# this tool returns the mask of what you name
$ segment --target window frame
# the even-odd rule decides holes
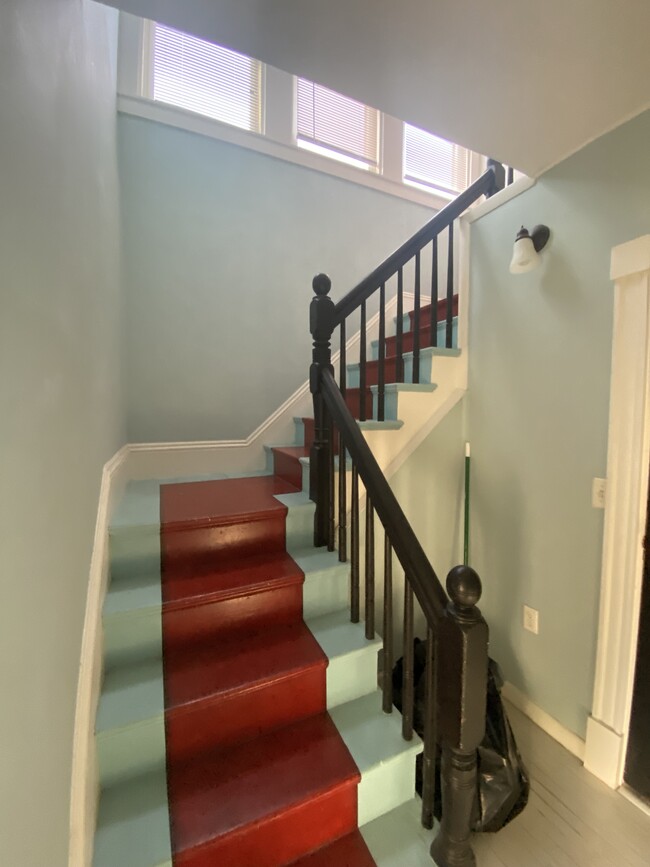
[[[260,62],[261,78],[260,132],[253,132],[153,99],[153,44],[154,22],[120,11],[119,27],[117,83],[117,108],[119,113],[138,117],[235,145],[422,205],[433,211],[443,208],[454,196],[433,188],[418,187],[405,182],[403,176],[404,122],[382,112],[378,112],[379,157],[376,172],[334,159],[334,155],[317,153],[297,145],[296,102],[297,77]],[[486,157],[469,151],[469,182],[479,177],[486,167]]]

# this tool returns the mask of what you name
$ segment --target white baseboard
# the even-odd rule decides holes
[[[98,775],[94,740],[95,718],[101,682],[103,635],[101,624],[101,614],[108,581],[108,531],[113,510],[123,491],[127,479],[126,470],[127,447],[123,447],[103,467],[88,585],[78,681],[73,742],[69,842],[69,867],[90,867],[98,799]]]
[[[178,477],[216,473],[243,473],[263,469],[265,465],[264,444],[293,442],[294,430],[294,417],[311,416],[313,404],[307,379],[287,400],[245,439],[185,442],[135,443],[127,445],[126,474],[129,479],[149,479]],[[360,336],[358,331],[346,341],[346,355],[348,363],[358,359]],[[379,312],[368,320],[366,332],[369,340],[376,339],[379,333]],[[390,322],[396,311],[396,296],[386,303],[386,320]],[[412,293],[404,292],[404,308],[409,310],[414,301]],[[340,352],[335,350],[332,355],[332,363],[337,371]],[[422,295],[421,300],[422,307],[430,303],[430,296]]]
[[[523,713],[545,732],[581,761],[584,761],[585,751],[585,741],[565,727],[553,717],[533,702],[521,691],[510,682],[506,682],[501,691],[503,697]]]
[[[588,720],[586,746],[584,763],[586,769],[611,788],[618,788],[622,782],[626,743],[624,735],[617,733],[602,722],[591,716]]]

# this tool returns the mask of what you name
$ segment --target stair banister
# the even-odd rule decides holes
[[[314,405],[315,429],[310,454],[310,498],[315,501],[314,545],[335,549],[338,511],[339,559],[347,560],[347,513],[346,472],[348,457],[352,460],[350,553],[351,565],[351,620],[357,623],[360,617],[359,530],[359,478],[366,488],[366,547],[365,568],[366,636],[374,638],[374,514],[384,527],[384,671],[382,679],[383,711],[392,711],[392,685],[390,675],[393,663],[392,551],[405,571],[403,735],[408,741],[413,735],[413,596],[418,600],[427,624],[427,668],[424,732],[422,823],[433,828],[436,749],[441,748],[442,820],[430,852],[438,867],[473,867],[476,863],[470,842],[476,787],[476,755],[485,730],[488,652],[488,627],[476,605],[481,595],[481,579],[469,566],[457,566],[448,575],[446,593],[346,404],[345,319],[359,307],[361,311],[359,418],[366,419],[366,301],[376,290],[380,293],[377,412],[379,421],[384,419],[386,281],[397,275],[396,381],[403,382],[403,267],[415,258],[415,296],[412,382],[419,382],[420,326],[420,264],[422,248],[432,243],[432,300],[437,301],[437,241],[439,233],[448,229],[448,262],[445,310],[445,347],[452,348],[454,297],[453,258],[453,223],[480,195],[491,195],[504,186],[504,166],[489,160],[487,171],[335,305],[329,297],[332,282],[323,273],[314,278],[310,317],[313,348],[310,382]],[[331,361],[331,339],[335,326],[341,326],[341,387],[337,386]],[[439,310],[431,306],[429,331],[433,336]],[[335,451],[338,455],[338,510],[335,503]],[[437,331],[430,344],[437,346]]]
[[[491,161],[487,170],[470,186],[441,210],[408,240],[389,256],[339,301],[335,304],[334,326],[338,325],[352,313],[384,283],[395,274],[438,234],[450,225],[468,209],[482,195],[490,196],[503,187],[503,165]]]
[[[448,599],[440,582],[386,479],[366,442],[358,425],[351,415],[329,370],[324,370],[321,379],[321,388],[327,410],[331,415],[352,460],[367,491],[372,491],[372,505],[386,531],[396,555],[409,578],[417,598],[426,616],[433,619],[432,627],[443,617]]]
[[[433,827],[436,743],[441,749],[442,820],[431,847],[431,855],[438,867],[473,867],[476,863],[470,842],[472,817],[476,793],[477,751],[485,732],[488,649],[488,627],[476,605],[481,595],[481,581],[472,567],[461,565],[451,570],[447,579],[447,595],[379,466],[338,389],[330,365],[321,370],[319,386],[320,402],[324,418],[322,429],[330,432],[334,426],[366,489],[367,523],[375,511],[385,529],[385,551],[394,550],[405,572],[405,625],[405,676],[409,690],[408,706],[403,708],[404,736],[408,739],[412,734],[413,691],[412,626],[412,606],[409,602],[409,592],[414,592],[427,621],[427,673],[424,744],[422,819],[425,827]],[[374,579],[371,592],[366,584],[366,636],[374,638]],[[392,623],[384,619],[384,666],[392,657]],[[387,711],[388,676],[386,670],[383,682],[383,709]],[[367,559],[371,548],[374,557],[374,541],[372,537],[366,548]],[[320,274],[319,286],[322,290],[328,283]],[[385,559],[387,572],[391,572],[388,553]],[[368,620],[368,607],[373,606],[372,620]]]

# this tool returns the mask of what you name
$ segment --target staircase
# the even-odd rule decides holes
[[[338,865],[345,867],[407,867],[407,861],[387,860],[377,822],[404,821],[400,810],[414,802],[414,764],[423,745],[412,730],[412,707],[402,721],[391,705],[392,640],[383,646],[385,664],[381,691],[378,687],[378,652],[383,645],[374,630],[374,604],[365,605],[365,625],[359,621],[359,552],[345,563],[347,448],[352,456],[352,533],[358,547],[358,488],[353,487],[360,445],[348,444],[347,406],[359,421],[353,426],[389,436],[399,429],[397,394],[432,390],[431,360],[437,355],[453,354],[457,300],[449,291],[446,299],[404,315],[399,305],[395,335],[386,337],[383,318],[378,339],[358,363],[342,366],[344,403],[331,409],[339,425],[330,442],[330,496],[335,465],[346,466],[339,474],[339,552],[334,550],[334,509],[325,516],[320,496],[313,503],[315,467],[322,467],[323,417],[317,406],[317,419],[296,419],[296,441],[290,445],[268,445],[268,470],[247,475],[130,483],[110,529],[110,583],[104,606],[104,675],[96,722],[100,794],[93,863],[96,867],[272,867]],[[409,527],[406,548],[414,552],[413,569],[398,531],[395,550],[407,570],[405,613],[405,679],[412,678],[412,581],[430,584],[420,596],[425,610],[444,620],[445,595]],[[477,588],[465,579],[449,590],[465,624],[480,623],[473,611]],[[463,834],[441,846],[438,863],[471,864]],[[431,780],[434,739],[425,739],[425,774]],[[366,600],[374,599],[374,576],[366,568]],[[313,544],[326,529],[329,550]],[[389,537],[379,489],[377,511]],[[368,494],[375,497],[371,474],[364,478]],[[394,629],[384,613],[383,634]],[[428,797],[431,828],[432,788]],[[374,559],[366,548],[366,565]],[[366,540],[374,537],[367,523]]]

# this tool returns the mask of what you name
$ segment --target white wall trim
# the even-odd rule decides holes
[[[581,761],[585,758],[585,742],[577,735],[565,727],[553,717],[533,702],[521,691],[510,682],[505,682],[501,691],[502,697],[522,712],[545,732]]]
[[[296,391],[245,439],[233,440],[150,443],[132,443],[127,446],[126,473],[130,479],[167,478],[222,472],[246,472],[264,469],[266,456],[264,445],[294,442],[294,418],[312,414],[312,406],[308,379]],[[358,354],[360,335],[358,331],[346,341],[347,363],[354,361]],[[379,313],[368,319],[367,333],[370,340],[378,336]],[[393,318],[396,308],[396,296],[386,302],[386,318]],[[405,310],[414,298],[412,293],[404,292]],[[340,350],[332,353],[332,364],[338,369]],[[422,295],[420,303],[424,306],[430,302],[430,297]]]
[[[211,138],[342,179],[428,208],[435,212],[449,204],[451,198],[429,192],[369,171],[355,167],[299,147],[276,140],[261,134],[241,129],[189,111],[142,97],[118,94],[117,101],[118,112]]]
[[[466,217],[469,223],[472,223],[489,213],[490,213],[529,189],[535,185],[536,181],[534,178],[522,177],[489,198],[478,203],[467,212]]]
[[[612,249],[611,273],[615,283],[614,317],[607,468],[607,495],[605,513],[599,627],[592,715],[588,723],[585,767],[614,789],[622,783],[635,669],[643,563],[643,538],[645,530],[650,450],[650,234]]]
[[[126,469],[127,447],[122,447],[103,467],[90,567],[78,680],[73,741],[69,838],[69,867],[90,867],[91,861],[98,800],[98,773],[94,740],[95,720],[101,682],[103,639],[101,614],[108,581],[108,530],[114,507],[121,496],[126,482]]]

